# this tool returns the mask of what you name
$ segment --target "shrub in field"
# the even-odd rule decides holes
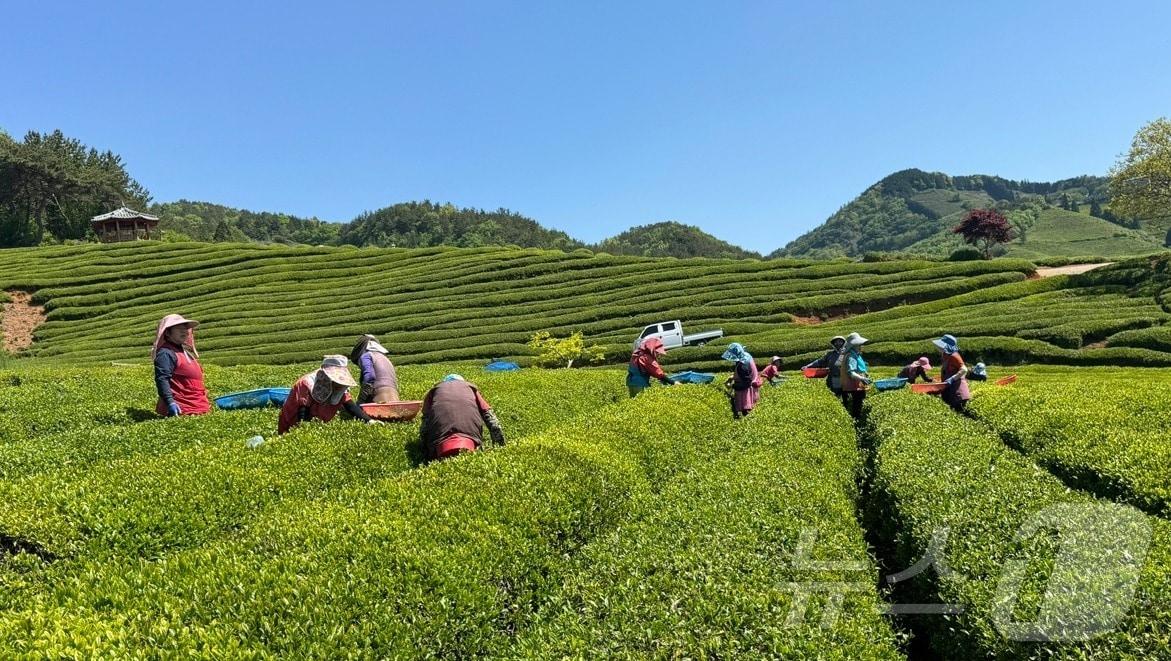
[[[1081,378],[1071,375],[1062,379],[1028,380],[1009,389],[981,388],[970,409],[1013,445],[1070,482],[1101,495],[1118,499],[1164,516],[1171,514],[1171,489],[1167,477],[1171,472],[1171,448],[1166,441],[1171,435],[1171,379],[1155,371],[1118,378]]]
[[[501,449],[447,462],[334,493],[311,504],[280,508],[252,525],[246,534],[142,564],[135,561],[80,562],[73,570],[84,582],[65,581],[28,596],[20,608],[0,612],[0,640],[17,654],[136,655],[146,650],[165,655],[234,652],[280,656],[414,656],[422,653],[461,657],[502,646],[559,587],[572,554],[625,519],[631,503],[727,446],[732,425],[714,388],[688,394],[679,389],[663,389]]]
[[[534,658],[811,658],[837,654],[843,658],[898,658],[891,628],[883,621],[874,585],[876,573],[854,515],[855,474],[861,468],[850,418],[819,384],[791,384],[766,395],[756,411],[732,430],[732,450],[706,462],[689,462],[693,467],[663,485],[656,498],[634,502],[631,522],[587,544],[572,564],[563,588],[539,612],[533,627],[520,635],[516,648],[493,650],[493,654]],[[848,586],[838,614],[828,593],[818,593],[816,585]],[[798,550],[804,539],[810,541],[810,560],[819,567],[804,566]]]
[[[960,614],[924,618],[934,652],[944,658],[1159,658],[1171,643],[1171,624],[1165,616],[1171,606],[1171,524],[1123,506],[1103,502],[1067,488],[1060,481],[1002,443],[996,435],[979,422],[951,414],[943,403],[931,398],[900,393],[873,398],[868,439],[877,446],[873,498],[878,507],[871,518],[880,537],[891,542],[900,567],[909,567],[926,556],[934,559],[934,569],[908,581],[907,599],[963,608]]]

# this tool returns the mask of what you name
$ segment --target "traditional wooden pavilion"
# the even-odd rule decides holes
[[[152,231],[158,236],[157,226],[159,222],[159,218],[155,216],[130,209],[126,207],[122,207],[114,211],[93,217],[90,223],[101,242],[113,242],[132,241],[142,239],[151,240]]]

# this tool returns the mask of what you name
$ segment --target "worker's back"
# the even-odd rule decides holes
[[[423,438],[430,443],[435,443],[454,434],[465,436],[474,439],[479,446],[482,442],[482,420],[480,400],[476,387],[466,381],[454,380],[443,382],[435,386],[427,395],[424,403]]]

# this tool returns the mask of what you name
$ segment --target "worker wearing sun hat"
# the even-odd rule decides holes
[[[902,378],[907,379],[909,383],[915,383],[917,379],[922,378],[924,382],[932,384],[933,380],[928,373],[932,368],[929,358],[924,355],[915,361],[905,366],[898,374],[898,378]]]
[[[939,349],[941,357],[941,381],[948,386],[941,394],[942,399],[957,412],[962,412],[971,398],[967,378],[968,370],[960,353],[957,340],[953,335],[946,334],[931,342]]]
[[[777,356],[772,356],[770,362],[759,374],[760,383],[767,382],[773,385],[776,385],[782,362],[781,357]]]
[[[731,389],[731,406],[734,420],[749,415],[759,399],[761,382],[753,357],[740,343],[732,342],[722,355],[723,359],[733,363],[733,375],[727,379],[725,385]]]
[[[343,409],[352,416],[369,424],[376,422],[363,412],[353,400],[348,390],[357,384],[348,370],[349,361],[343,355],[326,355],[318,369],[303,376],[294,384],[281,410],[278,421],[278,433],[283,434],[300,423],[315,419],[327,422],[334,418],[339,410]]]
[[[370,403],[385,403],[399,401],[399,388],[396,370],[388,355],[388,350],[372,335],[367,334],[360,337],[350,354],[350,360],[360,367],[360,381],[359,404]]]
[[[868,367],[861,354],[861,347],[869,341],[858,333],[854,332],[846,336],[844,346],[837,359],[835,367],[838,372],[841,385],[841,400],[855,419],[861,419],[863,410],[863,402],[867,388],[872,382],[868,373]]]
[[[626,382],[630,397],[634,397],[650,386],[652,378],[657,379],[665,385],[675,385],[675,381],[666,374],[658,362],[658,357],[665,354],[666,350],[661,340],[657,337],[650,337],[639,343],[638,347],[632,354],[629,362]]]
[[[164,317],[158,325],[151,354],[154,367],[154,375],[158,398],[155,411],[162,416],[195,415],[207,414],[210,410],[210,404],[204,384],[204,373],[198,361],[198,354],[195,347],[194,330],[199,324],[178,314],[169,314]]]
[[[504,432],[496,415],[477,387],[458,374],[448,374],[425,395],[421,409],[420,443],[426,460],[442,459],[464,452],[479,450],[483,444],[483,426],[487,426],[493,442],[501,446],[505,444]]]
[[[835,368],[837,360],[846,344],[846,338],[843,336],[834,336],[829,343],[831,348],[820,358],[809,363],[801,368],[829,369],[826,379],[826,385],[836,396],[840,396],[841,388],[839,374]]]

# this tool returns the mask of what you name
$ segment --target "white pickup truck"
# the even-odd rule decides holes
[[[634,343],[634,349],[645,339],[651,337],[658,337],[662,342],[665,349],[681,348],[687,346],[702,346],[706,343],[723,337],[723,330],[716,330],[690,335],[684,335],[681,322],[677,320],[656,323],[646,326]]]

